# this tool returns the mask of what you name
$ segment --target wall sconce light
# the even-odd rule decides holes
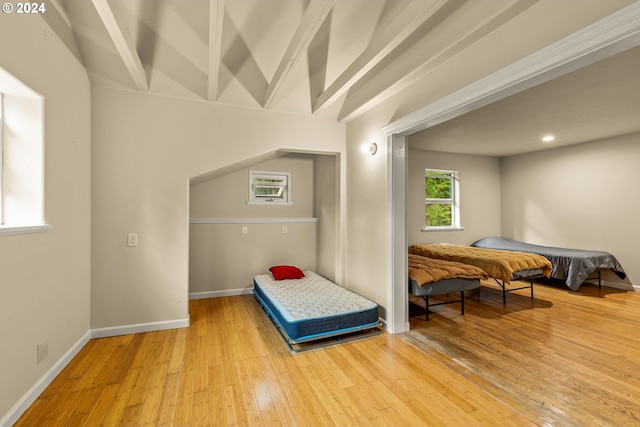
[[[375,155],[377,151],[377,145],[374,141],[369,147],[369,152],[371,155]]]

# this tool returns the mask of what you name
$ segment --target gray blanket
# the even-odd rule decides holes
[[[477,240],[471,246],[483,248],[534,253],[541,255],[548,259],[554,266],[550,277],[566,281],[566,285],[575,292],[588,276],[597,270],[610,269],[623,280],[626,275],[621,265],[613,255],[607,252],[601,251],[575,249],[552,247],[531,244],[507,238],[497,237],[492,237]]]

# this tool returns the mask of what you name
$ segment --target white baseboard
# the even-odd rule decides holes
[[[618,289],[632,291],[636,292],[640,292],[640,287],[636,287],[635,285],[628,283],[614,282],[602,280],[601,282],[602,286]],[[597,285],[597,281],[593,281],[586,282],[588,283]]]
[[[137,333],[150,332],[171,329],[184,328],[190,326],[190,318],[180,319],[169,321],[163,321],[121,326],[96,329],[91,330],[91,338],[100,338],[116,336]]]
[[[9,427],[16,423],[18,420],[40,395],[45,389],[68,364],[89,341],[93,337],[90,329],[57,361],[11,409],[9,412],[0,419],[0,427]]]
[[[190,324],[190,318],[168,321],[164,321],[97,329],[87,331],[36,383],[11,409],[7,414],[0,418],[0,427],[10,427],[20,418],[29,407],[40,395],[44,390],[69,363],[86,344],[93,338],[102,338],[127,334],[148,332],[188,327]]]
[[[253,294],[253,287],[245,288],[229,290],[218,291],[198,292],[189,294],[189,298],[190,300],[211,298],[228,296],[249,295]]]

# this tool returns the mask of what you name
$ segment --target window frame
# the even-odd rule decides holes
[[[291,173],[287,172],[264,171],[254,170],[249,170],[249,196],[247,204],[274,205],[288,205],[292,204],[291,193]],[[260,188],[277,188],[282,196],[264,196],[256,194],[256,189],[260,187],[255,182],[261,179],[267,180],[271,179],[284,181],[284,184],[276,185],[277,184],[269,185],[263,184]]]
[[[13,235],[45,232],[51,229],[51,225],[45,223],[44,207],[45,201],[44,157],[45,127],[44,112],[44,96],[36,92],[24,83],[0,66],[0,91],[2,95],[2,126],[0,130],[2,134],[2,167],[0,171],[2,178],[0,196],[2,200],[0,226],[0,237]],[[29,117],[28,126],[23,118]]]
[[[459,172],[454,170],[446,170],[430,168],[425,168],[424,180],[425,190],[425,206],[424,210],[425,218],[424,217],[425,223],[421,231],[438,231],[459,230],[463,229],[460,222],[460,181]],[[438,178],[443,178],[440,174],[449,174],[451,182],[451,195],[447,198],[428,198],[426,194],[426,184],[430,174],[431,174],[434,179],[438,173]],[[451,205],[451,226],[428,226],[426,223],[426,215],[428,207],[432,205]]]
[[[4,147],[3,143],[4,137],[4,94],[0,91],[0,226],[4,226],[4,182],[3,178],[4,176]]]

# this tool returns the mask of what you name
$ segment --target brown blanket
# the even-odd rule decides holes
[[[515,271],[541,269],[544,276],[549,277],[552,270],[552,266],[549,260],[539,255],[521,252],[486,249],[467,246],[438,243],[431,244],[414,244],[409,247],[409,253],[427,257],[473,265],[482,269],[491,277],[509,283]]]
[[[408,267],[409,279],[413,280],[420,286],[441,280],[457,278],[472,279],[487,279],[488,277],[485,271],[472,265],[457,262],[447,261],[425,257],[413,254],[408,254]]]

